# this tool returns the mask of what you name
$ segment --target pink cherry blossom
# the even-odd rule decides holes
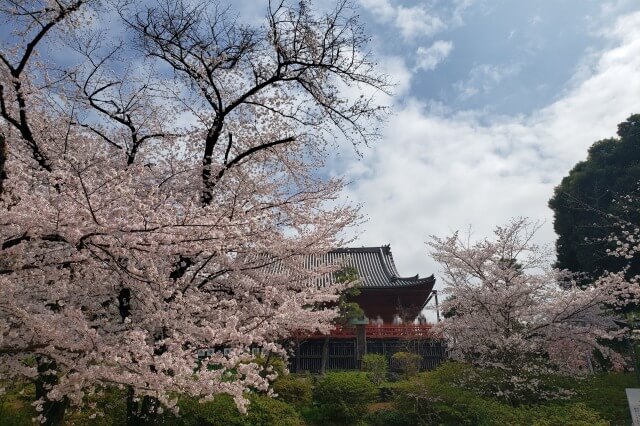
[[[65,397],[78,406],[86,394],[108,384],[133,389],[137,398],[151,395],[167,407],[176,408],[175,392],[209,398],[221,393],[233,395],[240,408],[246,407],[246,390],[266,390],[274,375],[264,373],[249,351],[254,347],[285,356],[281,343],[293,330],[328,331],[336,312],[326,307],[348,283],[318,287],[319,277],[335,270],[338,265],[321,265],[311,269],[302,260],[345,244],[340,232],[359,221],[358,208],[335,202],[345,183],[341,179],[318,177],[332,139],[341,138],[356,144],[375,136],[375,126],[386,110],[367,97],[348,98],[340,90],[347,85],[386,91],[389,87],[362,48],[366,39],[348,3],[341,1],[325,16],[315,13],[307,2],[268,9],[265,25],[250,29],[205,6],[177,2],[175,8],[163,8],[164,2],[146,10],[134,2],[121,2],[119,10],[93,0],[3,2],[2,12],[14,31],[0,51],[0,374],[4,378],[37,376],[30,360],[36,355],[54,361],[58,379],[45,396],[49,401]],[[100,29],[99,15],[116,16],[129,31],[123,42]],[[82,59],[56,62],[47,49],[54,45],[73,50]],[[199,368],[198,351],[213,348],[202,364],[217,365],[217,369]],[[133,42],[143,58],[132,57]]]

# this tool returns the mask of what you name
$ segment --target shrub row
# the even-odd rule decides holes
[[[393,385],[394,397],[393,408],[370,419],[369,425],[427,425],[431,424],[460,425],[536,425],[543,426],[572,424],[579,426],[617,424],[629,424],[630,420],[623,387],[628,387],[630,377],[614,373],[598,376],[582,381],[572,381],[573,396],[566,400],[553,401],[512,406],[507,401],[489,397],[485,394],[486,388],[477,384],[478,377],[483,377],[486,371],[477,372],[467,365],[455,363],[446,363],[436,370],[421,374],[408,380]],[[568,379],[551,378],[554,380],[565,380],[564,385],[569,386]]]
[[[212,426],[217,425],[240,426],[295,426],[303,424],[298,412],[290,405],[282,401],[262,395],[250,395],[250,404],[246,415],[242,415],[238,410],[232,398],[227,395],[218,395],[212,401],[201,403],[194,399],[184,399],[179,403],[181,413],[180,417],[174,419],[175,425],[194,426]]]
[[[180,414],[178,418],[167,412],[161,418],[161,424],[182,425],[227,425],[236,426],[261,425],[292,426],[304,424],[313,425],[342,425],[403,426],[436,424],[451,425],[584,425],[631,424],[624,389],[635,385],[634,375],[610,373],[564,384],[571,387],[574,393],[568,400],[516,405],[487,395],[487,387],[481,382],[497,373],[478,371],[464,364],[446,363],[436,370],[418,374],[401,382],[373,384],[383,370],[379,359],[368,359],[366,372],[331,372],[323,376],[281,375],[274,384],[276,398],[258,394],[250,394],[250,405],[246,416],[239,413],[231,397],[222,394],[210,402],[200,403],[196,399],[184,397],[179,400]],[[6,394],[0,397],[0,425],[28,425],[36,414],[31,404],[33,397],[33,385],[9,385]],[[126,405],[123,391],[108,388],[102,395],[96,395],[91,398],[107,416],[91,420],[89,411],[69,412],[67,424],[111,425],[123,423]]]

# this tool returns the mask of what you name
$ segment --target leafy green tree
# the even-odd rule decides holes
[[[556,267],[584,273],[586,282],[601,275],[605,271],[616,272],[621,270],[629,263],[626,259],[605,255],[608,247],[607,237],[611,234],[616,218],[622,217],[634,223],[638,223],[640,210],[627,209],[617,201],[626,196],[637,192],[640,179],[640,114],[634,114],[618,126],[618,137],[597,141],[589,149],[587,159],[576,164],[570,172],[555,189],[554,195],[549,202],[549,206],[554,212],[554,228],[559,237],[556,243],[557,253]],[[629,270],[629,274],[637,274],[640,270],[637,260]]]

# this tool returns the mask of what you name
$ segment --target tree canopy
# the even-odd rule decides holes
[[[83,405],[85,393],[110,384],[129,388],[131,405],[141,400],[140,410],[152,415],[159,403],[174,409],[176,393],[210,398],[221,393],[230,394],[243,409],[247,390],[266,391],[273,376],[264,372],[251,353],[253,348],[284,354],[281,341],[295,330],[327,331],[338,311],[330,305],[349,282],[321,287],[313,285],[320,275],[333,272],[339,265],[306,266],[302,260],[344,244],[340,231],[359,220],[357,207],[334,203],[345,183],[340,179],[322,179],[317,172],[336,139],[357,145],[373,138],[386,109],[375,101],[375,94],[390,88],[365,49],[367,40],[350,1],[340,0],[326,12],[315,10],[310,2],[268,2],[262,24],[246,26],[219,2],[62,0],[53,2],[0,0],[0,16],[8,31],[0,41],[0,375],[11,377],[48,377],[36,396],[45,416],[57,400]],[[52,46],[61,47],[69,56],[52,55]],[[201,349],[210,349],[204,362],[197,359]],[[201,361],[215,368],[196,368]]]
[[[446,335],[451,357],[484,368],[497,369],[504,380],[493,383],[496,394],[516,401],[532,392],[541,392],[539,377],[549,373],[578,374],[587,372],[593,350],[599,351],[620,368],[623,363],[622,357],[602,343],[625,335],[608,318],[604,307],[614,305],[622,307],[638,297],[640,288],[635,280],[626,280],[623,273],[612,273],[599,277],[592,286],[583,289],[567,273],[549,267],[551,252],[531,242],[540,225],[521,218],[495,229],[494,237],[472,242],[469,236],[461,235],[457,232],[447,238],[432,237],[430,245],[434,259],[442,265],[444,293],[450,296],[442,304],[443,311],[449,313],[437,327]],[[622,244],[620,252],[607,255],[628,259],[636,254]]]
[[[597,141],[589,148],[587,160],[577,163],[574,167],[556,188],[553,196],[549,202],[549,206],[554,212],[554,228],[559,237],[556,243],[557,255],[557,267],[587,274],[587,281],[596,278],[606,271],[619,271],[628,264],[624,259],[609,256],[605,254],[609,244],[607,238],[620,218],[638,224],[638,213],[622,207],[620,199],[637,191],[640,178],[640,114],[634,114],[618,126],[618,137]],[[635,273],[639,272],[638,265],[633,263],[630,272]]]

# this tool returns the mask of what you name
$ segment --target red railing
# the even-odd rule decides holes
[[[441,338],[441,336],[433,330],[433,325],[429,324],[413,324],[391,325],[379,325],[369,324],[364,326],[367,339],[418,339]],[[336,326],[334,330],[329,333],[329,336],[333,338],[354,338],[356,335],[356,326]],[[326,336],[319,333],[314,334],[296,333],[296,337],[301,338],[321,338]]]
[[[404,325],[365,325],[365,331],[367,338],[429,338],[436,337],[436,334],[433,330],[431,324],[408,324]]]

